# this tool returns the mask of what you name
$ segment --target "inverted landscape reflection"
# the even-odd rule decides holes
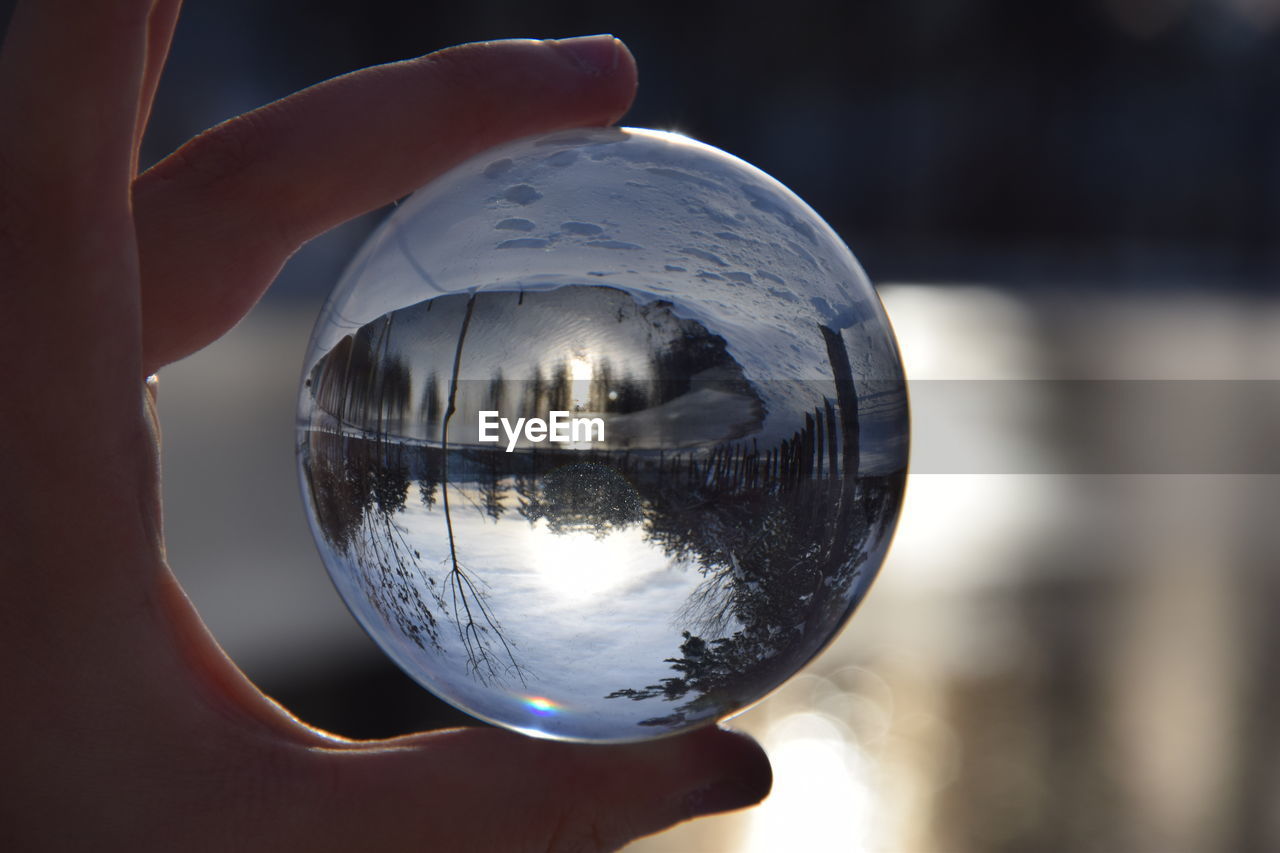
[[[905,464],[906,406],[902,379],[855,381],[845,332],[814,323],[808,343],[828,355],[824,378],[762,381],[750,377],[724,338],[651,296],[586,283],[528,290],[509,288],[442,295],[381,316],[344,337],[308,372],[300,457],[312,522],[335,584],[357,618],[406,672],[441,697],[481,718],[545,737],[621,742],[680,731],[734,713],[770,692],[829,642],[865,593],[883,557],[901,498]],[[481,410],[530,414],[562,411],[602,420],[604,439],[563,445],[519,439],[513,446],[480,443],[477,424]]]

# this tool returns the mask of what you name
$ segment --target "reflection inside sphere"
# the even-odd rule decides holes
[[[883,558],[901,500],[906,454],[906,404],[897,352],[879,304],[852,256],[820,219],[773,180],[726,154],[668,134],[600,129],[526,140],[473,160],[411,198],[378,230],[330,299],[313,338],[300,405],[299,458],[309,513],[326,566],[355,616],[402,669],[438,695],[483,719],[533,734],[577,740],[624,741],[677,732],[736,712],[776,687],[828,643],[861,599]]]

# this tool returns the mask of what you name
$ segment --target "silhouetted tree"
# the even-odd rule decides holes
[[[542,480],[541,489],[531,495],[521,514],[532,522],[545,518],[548,531],[558,535],[573,532],[588,531],[600,538],[640,522],[643,516],[640,498],[634,487],[617,471],[606,465],[587,463],[573,463],[550,471]]]

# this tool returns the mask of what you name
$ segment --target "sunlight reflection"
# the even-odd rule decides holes
[[[799,712],[782,718],[768,728],[762,739],[774,767],[775,789],[767,807],[753,812],[744,850],[762,853],[783,850],[827,851],[854,851],[872,849],[870,831],[875,825],[874,766],[864,758],[846,727],[838,720],[823,713]]]
[[[1013,578],[1021,569],[1020,554],[1050,526],[1064,499],[1056,477],[1023,475],[1043,468],[1042,458],[1050,451],[1037,428],[1051,414],[1038,382],[1028,381],[1049,376],[1028,306],[1006,293],[974,285],[882,285],[880,293],[899,339],[912,397],[912,472],[890,558],[892,571],[886,571],[878,584],[905,595],[936,595],[938,588],[976,587]]]
[[[878,286],[878,290],[899,342],[906,375],[909,381],[976,379],[1029,379],[1046,377],[1033,318],[1026,305],[1011,295],[993,288],[969,285],[921,284],[890,284]]]
[[[534,696],[525,699],[525,703],[529,709],[539,716],[548,716],[556,713],[560,710],[560,706],[553,701],[544,697]]]
[[[1034,539],[1050,526],[1064,499],[1059,483],[1051,476],[917,474],[911,477],[891,552],[894,572],[885,572],[877,584],[904,593],[934,595],[940,589],[981,586],[1012,579],[1022,571],[1019,558]]]
[[[544,519],[528,530],[527,551],[538,582],[564,602],[579,602],[618,591],[637,577],[637,555],[647,556],[652,548],[645,541],[643,528],[636,526],[601,537],[587,531],[560,533],[551,532]]]
[[[586,353],[577,353],[570,361],[571,397],[574,411],[581,411],[587,409],[590,399],[590,393],[595,371],[592,359]]]

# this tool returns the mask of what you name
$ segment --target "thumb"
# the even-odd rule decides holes
[[[348,750],[337,749],[313,755],[326,769],[310,778],[326,779],[332,804],[312,813],[321,848],[376,850],[430,849],[504,851],[591,851],[616,849],[631,840],[697,816],[745,807],[761,801],[771,788],[772,775],[767,757],[752,739],[737,733],[708,728],[686,735],[643,743],[617,746],[567,744],[535,739],[495,729],[465,729],[409,737]]]

